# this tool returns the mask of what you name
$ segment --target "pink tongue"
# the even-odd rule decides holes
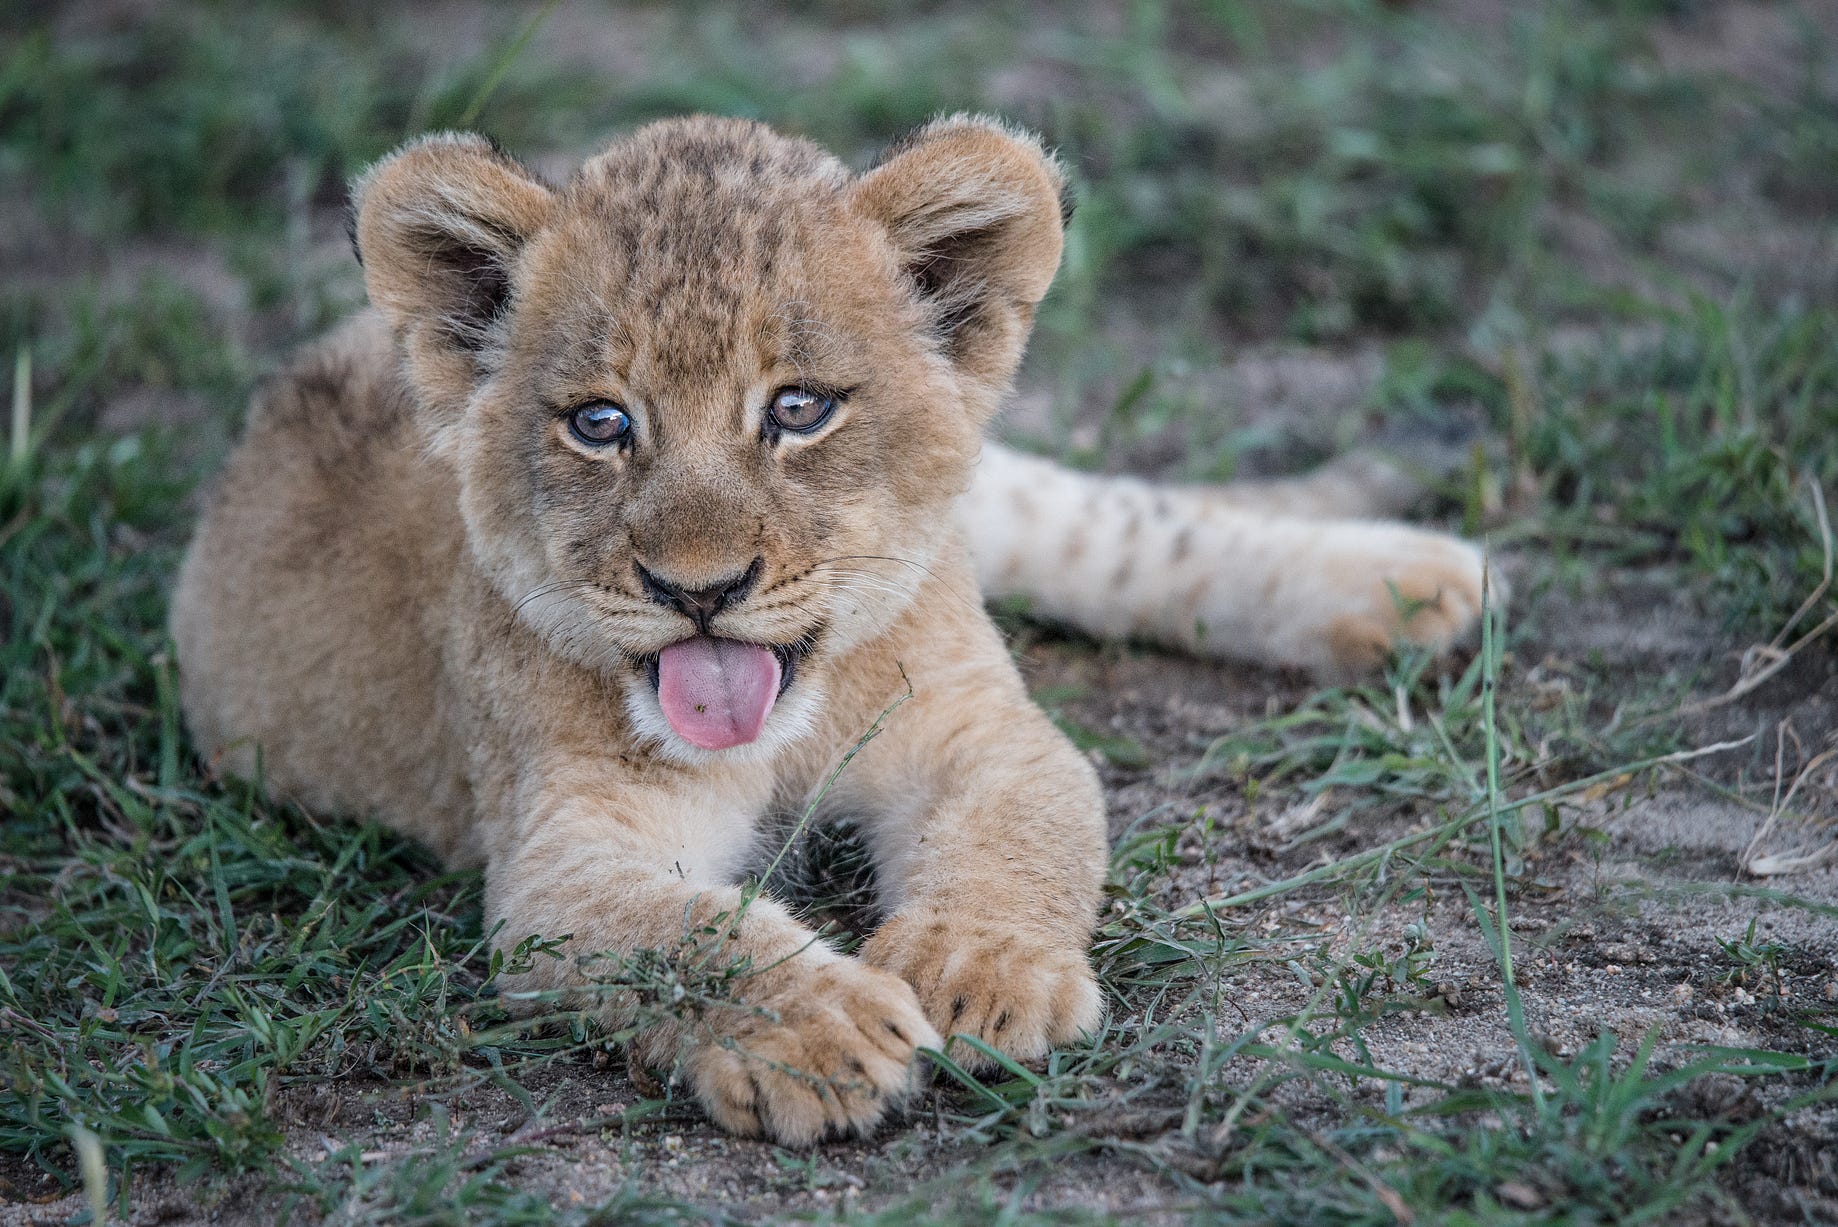
[[[698,636],[665,647],[659,657],[659,700],[670,726],[685,740],[706,750],[720,750],[756,740],[776,699],[781,675],[778,659],[768,648],[733,640]]]

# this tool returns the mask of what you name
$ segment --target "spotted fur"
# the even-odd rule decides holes
[[[1306,528],[1213,506],[1210,497],[1082,478],[982,445],[1061,253],[1063,175],[1035,140],[991,121],[960,116],[930,125],[860,175],[812,145],[743,121],[696,118],[642,127],[552,186],[477,137],[433,135],[388,156],[355,185],[352,227],[373,308],[303,355],[262,394],[186,559],[172,605],[186,716],[203,752],[316,810],[376,816],[457,864],[484,866],[488,923],[506,948],[535,933],[569,941],[509,983],[513,993],[584,994],[581,954],[655,948],[737,971],[733,1006],[650,1027],[636,1044],[640,1060],[680,1072],[715,1120],[792,1144],[874,1125],[910,1086],[916,1050],[958,1030],[1028,1060],[1096,1025],[1100,1001],[1085,955],[1105,866],[1103,803],[1092,768],[1030,701],[979,599],[979,578],[1092,628],[1299,662],[1360,659],[1400,629],[1383,581],[1448,604],[1435,635],[1458,629],[1476,572],[1465,546],[1391,527]],[[749,573],[747,597],[716,614],[712,633],[777,646],[797,662],[793,682],[753,744],[711,754],[676,738],[661,713],[648,662],[693,629],[684,615],[649,598],[638,566],[689,587]],[[746,901],[740,888],[762,817],[806,808],[844,753],[891,707],[885,726],[822,798],[819,814],[849,813],[866,831],[886,918],[857,957],[844,957],[769,897]],[[835,390],[836,416],[810,437],[775,434],[761,418],[774,389],[795,384]],[[634,421],[630,446],[589,450],[567,433],[570,406],[616,400]],[[1286,568],[1319,564],[1338,572],[1328,580],[1285,578]]]
[[[1481,609],[1483,556],[1476,546],[1449,535],[1372,517],[1405,506],[1419,490],[1403,471],[1366,457],[1307,478],[1258,486],[1180,488],[1078,473],[991,444],[985,447],[973,485],[957,506],[986,596],[1021,596],[1036,615],[1074,625],[1098,637],[1144,639],[1191,652],[1304,670],[1334,680],[1372,670],[1400,640],[1445,650],[1471,629]]]

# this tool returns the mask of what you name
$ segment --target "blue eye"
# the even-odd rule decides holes
[[[631,420],[623,409],[610,401],[595,401],[576,407],[569,415],[570,430],[579,441],[588,446],[597,448],[610,446],[625,441],[631,434]]]
[[[781,389],[775,393],[766,413],[772,426],[778,429],[798,433],[809,433],[822,426],[833,415],[838,398],[808,388],[794,386]]]

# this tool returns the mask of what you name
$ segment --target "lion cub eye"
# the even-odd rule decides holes
[[[808,388],[795,386],[781,389],[775,393],[768,408],[767,416],[772,428],[799,433],[808,433],[823,425],[833,414],[837,401],[836,396],[818,392]]]
[[[631,434],[631,422],[627,413],[614,403],[606,401],[595,401],[576,407],[569,415],[570,430],[579,441],[591,447],[604,447],[623,442]]]

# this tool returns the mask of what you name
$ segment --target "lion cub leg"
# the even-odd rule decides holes
[[[1163,487],[1132,479],[1087,475],[992,446],[985,449],[974,486],[957,505],[986,595],[1024,597],[1035,614],[1107,638],[1139,638],[1202,655],[1228,657],[1340,678],[1372,669],[1398,642],[1445,650],[1471,634],[1481,608],[1484,565],[1480,547],[1447,534],[1386,520],[1318,517],[1385,506],[1397,497],[1398,474],[1344,464],[1314,477],[1260,487]]]
[[[914,678],[915,697],[897,716],[899,724],[862,754],[864,773],[888,802],[865,826],[887,918],[862,949],[864,961],[896,972],[914,987],[932,1025],[947,1036],[952,1058],[974,1069],[988,1059],[950,1035],[969,1035],[1016,1059],[1031,1060],[1094,1029],[1101,1017],[1101,998],[1087,955],[1107,860],[1103,800],[1092,767],[1029,699],[992,630],[984,648],[947,677]]]
[[[634,1009],[631,991],[594,997],[595,956],[658,950],[691,991],[677,1016],[643,1026],[634,1054],[653,1068],[678,1067],[712,1119],[731,1132],[799,1146],[831,1133],[866,1132],[912,1088],[916,1048],[939,1043],[910,987],[895,976],[835,951],[773,900],[722,883],[709,864],[727,854],[738,824],[708,822],[691,799],[625,792],[632,805],[620,809],[552,791],[527,814],[510,846],[487,864],[487,916],[503,922],[496,944],[507,950],[531,934],[568,938],[562,959],[544,958],[505,985],[510,994],[545,992],[572,1006],[589,1009],[602,1000],[610,1022],[627,1023]]]

